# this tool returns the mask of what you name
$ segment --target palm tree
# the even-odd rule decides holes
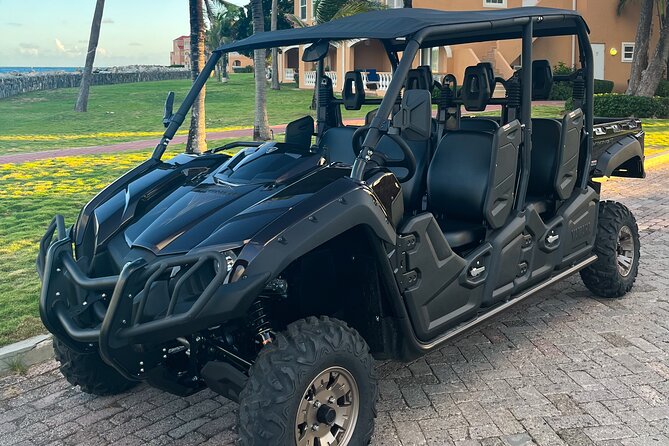
[[[665,0],[642,0],[635,42],[634,57],[631,70],[627,94],[639,96],[653,96],[666,69],[669,58],[669,2]],[[653,15],[653,9],[657,7],[657,14],[660,27],[659,38],[653,53],[653,57],[649,59],[649,43],[651,39]],[[622,13],[629,0],[619,0],[617,9],[618,15]]]
[[[99,38],[102,17],[104,8],[105,0],[97,0],[92,23],[84,70],[82,74],[80,88],[74,110],[78,112],[86,112],[87,108],[90,86],[92,78],[92,71]]]
[[[269,140],[271,138],[267,115],[266,104],[266,84],[265,73],[266,49],[259,49],[254,51],[254,71],[256,92],[255,101],[255,109],[253,137],[255,141]],[[262,0],[251,0],[252,21],[254,34],[264,32],[264,20]]]
[[[271,86],[272,90],[279,90],[280,88],[278,73],[278,48],[274,47],[271,54]],[[277,31],[278,1],[279,0],[272,0],[271,11],[271,31]]]
[[[194,81],[200,73],[205,63],[205,27],[202,0],[189,0],[190,29],[191,49],[191,76]],[[206,84],[201,90],[192,107],[191,112],[191,119],[186,149],[186,153],[201,153],[207,150],[206,140],[205,111],[204,105],[206,93]]]

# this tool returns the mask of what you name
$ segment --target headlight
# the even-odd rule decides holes
[[[227,250],[221,253],[225,260],[225,265],[224,265],[226,273],[229,273],[232,269],[237,259],[237,255],[231,250]],[[217,275],[221,268],[220,262],[218,260],[214,262],[214,268]]]

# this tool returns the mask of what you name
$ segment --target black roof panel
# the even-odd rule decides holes
[[[535,23],[535,36],[544,36],[573,34],[577,23],[583,20],[577,11],[538,7],[523,7],[518,8],[465,11],[446,11],[417,8],[399,8],[363,13],[314,26],[259,33],[244,39],[226,44],[218,48],[219,52],[246,51],[262,48],[267,48],[309,43],[323,39],[332,41],[367,38],[385,40],[391,40],[407,37],[426,28],[437,26],[454,26],[458,25],[489,22],[492,26],[485,32],[478,31],[467,36],[450,35],[450,39],[455,43],[461,43],[497,39],[520,37],[520,25],[513,31],[513,20],[530,16],[550,17],[556,20]],[[495,22],[499,24],[508,23],[509,27],[504,27],[506,31],[492,27]]]

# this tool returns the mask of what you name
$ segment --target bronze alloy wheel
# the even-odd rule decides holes
[[[635,244],[631,229],[627,226],[622,226],[618,234],[617,251],[617,260],[618,270],[621,276],[625,277],[629,276],[635,261]]]
[[[326,369],[313,379],[305,391],[297,412],[295,431],[295,438],[298,446],[344,446],[348,445],[355,430],[360,404],[360,395],[357,384],[351,373],[343,367],[334,366]]]

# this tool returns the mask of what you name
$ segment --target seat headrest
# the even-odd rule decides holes
[[[432,128],[431,93],[423,89],[406,90],[402,98],[400,108],[393,118],[393,126],[399,129],[403,137],[410,140],[425,140],[430,139]]]
[[[536,60],[532,62],[532,100],[546,100],[549,98],[553,83],[553,76],[551,66],[549,60]]]
[[[422,66],[415,69],[412,69],[408,72],[405,85],[406,90],[412,90],[416,89],[425,90],[431,91],[432,79],[432,75],[430,70],[428,66]]]
[[[424,79],[424,85],[426,86],[425,90],[426,89],[431,91],[434,83],[431,67],[428,65],[422,65],[417,68],[422,74]]]
[[[345,74],[344,83],[342,91],[342,98],[344,106],[348,110],[360,110],[364,102],[365,98],[364,84],[363,83],[362,74],[358,71],[350,71]]]
[[[487,75],[489,80],[491,92],[494,92],[496,80],[495,82],[495,76],[493,67],[492,63],[488,62],[481,62],[476,65],[483,68]]]
[[[482,66],[471,66],[466,68],[462,87],[460,91],[461,98],[464,106],[467,111],[484,111],[492,95],[491,85],[487,69]]]

